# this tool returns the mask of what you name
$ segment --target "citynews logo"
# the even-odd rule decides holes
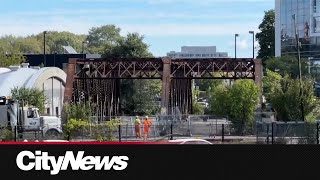
[[[129,159],[128,156],[84,156],[84,151],[79,151],[75,157],[73,151],[66,151],[65,155],[56,157],[48,155],[48,152],[37,151],[34,152],[28,151],[23,151],[18,154],[16,158],[16,163],[19,169],[24,171],[37,170],[39,171],[42,170],[50,171],[50,175],[56,175],[62,170],[66,170],[70,164],[72,170],[79,170],[79,169],[84,171],[93,169],[96,170],[111,170],[111,169],[119,171],[127,168]],[[27,162],[25,165],[24,161],[27,157]]]

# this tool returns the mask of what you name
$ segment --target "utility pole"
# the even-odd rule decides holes
[[[302,86],[302,81],[301,64],[301,60],[300,49],[301,45],[299,39],[298,30],[297,32],[296,15],[294,14],[293,13],[292,18],[294,22],[295,30],[295,35],[297,51],[298,64],[299,70],[299,74],[300,88],[300,93],[299,91],[300,98],[300,104],[302,119],[302,121],[305,121],[304,110],[303,102],[302,99],[303,95]]]
[[[44,31],[43,34],[44,39],[43,44],[43,48],[44,62],[44,67],[46,67],[46,53],[45,48],[46,50],[45,46],[46,48],[46,35],[47,31]]]
[[[235,60],[237,57],[237,38],[239,35],[240,34],[235,34],[235,38],[234,36],[235,40],[234,38],[235,42],[234,45],[236,46],[234,47],[235,49],[234,48],[235,52]]]

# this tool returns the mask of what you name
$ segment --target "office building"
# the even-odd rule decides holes
[[[226,58],[228,57],[228,53],[226,52],[217,52],[216,50],[216,46],[182,46],[181,48],[181,52],[179,52],[171,51],[167,53],[167,56],[171,58],[191,58],[189,59],[196,58]]]
[[[295,34],[296,29],[301,43],[301,56],[306,58],[311,57],[320,57],[320,0],[275,0],[275,56],[293,55],[297,55],[296,41]]]

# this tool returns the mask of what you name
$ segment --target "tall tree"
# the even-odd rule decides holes
[[[15,49],[15,46],[17,39],[15,36],[9,35],[5,35],[0,38],[0,51],[6,53],[12,53],[17,51],[19,49]]]
[[[120,30],[122,30],[114,25],[102,25],[104,26],[96,27],[92,27],[89,31],[86,41],[88,41],[88,47],[91,53],[99,53],[101,54],[105,52],[106,50],[106,46],[109,49],[115,46],[119,43],[119,39],[121,39]]]
[[[113,48],[108,48],[110,44],[106,44],[105,52],[104,54],[116,57],[152,57],[152,55],[148,50],[149,46],[147,44],[143,42],[144,38],[145,37],[137,33],[128,33],[126,37],[122,37],[117,39],[116,43]]]
[[[303,119],[301,119],[300,94],[300,82],[298,78],[292,78],[288,75],[282,76],[278,73],[267,70],[267,74],[264,78],[264,85],[265,89],[268,89],[268,93],[266,93],[266,100],[271,103],[273,108],[276,110],[276,114],[277,120],[282,121],[299,121]],[[303,93],[302,100],[304,109],[303,109],[305,117],[307,117],[316,109],[318,105],[318,101],[314,95],[313,80],[305,77],[302,82],[302,88]]]
[[[293,78],[297,78],[299,75],[299,67],[297,58],[294,56],[283,56],[279,57],[273,57],[269,58],[266,62],[266,68],[270,70],[278,72],[283,76],[286,74],[287,74]],[[301,60],[301,71],[303,76],[307,76],[308,74],[308,63],[307,59],[303,58]]]
[[[213,112],[217,115],[227,116],[229,120],[233,123],[233,127],[234,127],[237,133],[243,133],[247,131],[250,131],[253,124],[254,117],[254,113],[257,107],[259,100],[259,89],[255,83],[251,80],[237,80],[233,86],[227,86],[222,84],[216,87],[213,91],[210,101],[210,106]]]
[[[82,49],[82,42],[85,41],[86,36],[84,35],[78,35],[70,32],[64,31],[60,32],[56,31],[48,31],[46,34],[46,52],[49,53],[53,53],[55,52],[60,53],[64,53],[64,50],[62,46],[70,46],[74,48],[78,53],[81,53]],[[40,43],[41,41],[41,49],[43,52],[43,43],[44,37],[43,33],[40,33],[35,36]]]
[[[12,53],[8,53],[6,52],[0,51],[0,67],[8,67],[12,65],[19,65],[24,62],[25,62],[26,58],[20,53],[16,51],[12,51]]]
[[[259,43],[260,48],[258,52],[258,56],[257,57],[262,59],[264,61],[271,57],[275,56],[275,12],[272,8],[272,10],[265,11],[265,14],[263,20],[259,26],[259,30],[262,31],[256,34],[256,38]]]
[[[31,37],[27,37],[23,38],[21,37],[17,39],[15,45],[19,51],[19,52],[24,53],[33,53],[35,54],[42,53],[43,50],[41,42],[36,39],[36,38]]]
[[[156,97],[160,97],[161,87],[161,81],[157,80],[140,80],[121,80],[120,88],[121,90],[120,94],[121,100],[122,109],[123,113],[130,115],[134,115],[139,114],[141,115],[146,114],[154,114],[160,110],[154,104]],[[106,43],[104,46],[104,57],[118,57],[122,58],[139,57],[152,57],[152,54],[148,50],[148,45],[143,42],[144,36],[140,35],[137,33],[129,33],[124,37],[118,37],[115,42],[107,40],[105,41]],[[114,27],[112,28],[119,29]]]

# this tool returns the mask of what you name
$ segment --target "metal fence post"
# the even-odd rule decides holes
[[[318,145],[319,143],[319,122],[317,122],[316,125],[316,139],[317,137],[316,141]]]
[[[211,138],[213,134],[212,129],[212,123],[209,123],[209,138]]]
[[[84,139],[84,126],[82,126],[82,142]]]
[[[218,127],[217,118],[216,120],[215,123],[216,121],[215,125],[216,129],[215,127],[215,132],[214,139],[216,135],[217,137],[218,135],[218,129],[217,125]]]
[[[267,144],[269,144],[269,124],[267,122]]]
[[[274,144],[274,122],[271,123],[271,126],[272,130],[271,128],[272,133],[271,131],[272,139],[272,144]]]
[[[192,137],[191,126],[191,121],[189,117],[187,118],[188,124],[188,133],[189,137]]]
[[[128,141],[128,123],[126,123],[126,141]]]
[[[15,126],[14,129],[14,140],[16,143],[17,139],[17,126]]]
[[[170,140],[173,140],[173,124],[171,122],[170,129]]]
[[[222,124],[222,142],[224,142],[224,124]]]
[[[121,142],[121,126],[120,124],[118,128],[119,134],[119,142]]]

